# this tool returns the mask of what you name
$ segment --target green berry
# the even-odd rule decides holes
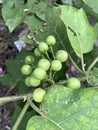
[[[25,79],[25,83],[29,88],[31,86],[30,83],[30,76]]]
[[[39,51],[43,53],[47,51],[48,51],[48,45],[44,42],[42,42],[38,44]]]
[[[42,68],[38,68],[40,67],[36,68],[33,72],[33,76],[38,79],[41,80],[43,80],[46,76],[46,71]]]
[[[40,85],[41,82],[42,81],[38,79],[33,76],[31,76],[29,81],[31,86],[36,87]]]
[[[41,53],[38,48],[35,48],[34,51],[34,55],[39,57],[40,55],[41,57]]]
[[[67,52],[63,50],[60,50],[56,52],[56,59],[62,62],[65,62],[68,58],[68,53]]]
[[[62,63],[58,60],[53,60],[51,63],[51,69],[54,71],[58,71],[62,69]]]
[[[21,69],[22,74],[27,75],[29,75],[31,73],[32,69],[33,68],[29,65],[23,65]]]
[[[38,67],[43,68],[45,71],[49,69],[50,67],[50,61],[46,59],[40,59],[38,63]]]
[[[46,43],[50,46],[54,45],[56,42],[56,40],[54,36],[50,35],[49,35],[46,40]]]
[[[39,103],[43,101],[45,94],[46,96],[46,91],[45,90],[41,88],[36,88],[38,89],[35,89],[32,95],[32,97],[34,101]]]
[[[29,55],[25,57],[25,63],[28,64],[32,64],[34,61],[34,57],[30,55]]]
[[[68,79],[66,85],[68,87],[74,89],[79,89],[81,85],[81,83],[78,78],[72,77]]]

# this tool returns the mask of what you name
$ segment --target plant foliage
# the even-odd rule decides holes
[[[30,97],[26,97],[27,102],[38,114],[33,113],[34,111],[27,112],[25,118],[23,118],[22,123],[17,129],[18,130],[22,129],[31,130],[65,130],[65,129],[70,130],[98,130],[98,123],[97,125],[98,119],[97,117],[98,113],[98,81],[98,0],[95,1],[89,0],[40,0],[42,1],[36,0],[27,0],[25,3],[24,0],[8,0],[10,1],[3,0],[2,9],[2,15],[10,32],[12,32],[19,24],[23,23],[27,25],[29,29],[28,33],[22,37],[20,39],[34,47],[35,50],[41,42],[46,42],[47,36],[52,35],[56,38],[56,43],[53,47],[49,46],[49,50],[46,53],[42,54],[43,57],[48,59],[50,62],[55,59],[55,55],[58,50],[66,50],[69,56],[68,62],[61,63],[63,67],[62,70],[56,73],[52,72],[51,69],[47,71],[48,76],[42,82],[47,82],[48,89],[43,86],[37,86],[39,87],[43,87],[47,93],[44,98],[41,104],[34,103]],[[26,85],[25,85],[24,81],[26,77],[22,75],[20,70],[23,64],[24,64],[24,60],[27,55],[31,55],[35,58],[35,63],[31,66],[36,67],[38,62],[41,57],[35,57],[33,48],[32,51],[22,50],[22,52],[17,55],[15,59],[11,59],[6,61],[7,70],[4,76],[0,77],[0,81],[1,81],[10,88],[14,86],[20,94],[29,92]],[[68,69],[65,65],[70,63],[74,66],[76,73],[74,76],[78,78],[81,82],[81,88],[77,90],[72,89],[67,87],[67,77],[66,79]],[[12,117],[12,121],[15,119],[17,125],[16,117],[18,119],[17,113],[21,111],[23,107],[17,106]],[[22,128],[23,120],[26,124]],[[94,22],[92,25],[92,20]],[[87,18],[90,17],[90,20]],[[27,124],[28,118],[29,120]]]

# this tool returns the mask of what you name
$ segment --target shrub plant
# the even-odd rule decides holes
[[[20,101],[11,116],[13,125],[11,130],[24,130],[22,129],[31,130],[81,130],[98,130],[98,119],[97,115],[98,111],[98,60],[98,45],[94,44],[97,40],[98,36],[98,2],[89,0],[50,0],[52,1],[44,0],[39,1],[37,0],[29,0],[25,1],[21,0],[17,0],[9,1],[3,0],[2,7],[2,15],[10,32],[11,32],[21,23],[25,23],[28,27],[30,31],[24,36],[19,39],[34,47],[29,52],[25,49],[18,53],[14,60],[10,59],[6,61],[7,72],[0,80],[6,85],[10,87],[9,90],[11,90],[11,86],[16,89],[19,95],[9,96],[0,98],[0,103],[2,106],[5,102],[23,100],[24,102]],[[68,72],[68,64],[73,65],[75,74],[70,76]],[[89,22],[94,21],[93,24]],[[28,91],[30,88],[32,91]]]

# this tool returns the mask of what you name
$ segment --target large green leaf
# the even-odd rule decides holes
[[[27,126],[28,129],[25,130],[41,130],[39,129],[46,130],[46,128],[50,130],[97,130],[98,128],[98,89],[96,88],[90,88],[77,90],[73,90],[63,86],[57,86],[52,88],[51,88],[45,97],[43,102],[42,103],[40,108],[43,113],[48,117],[48,119],[44,117],[35,116],[30,119],[27,125]]]
[[[91,7],[94,12],[98,14],[98,0],[95,1],[91,0],[83,0],[83,2],[89,6],[90,7]]]
[[[66,5],[68,6],[60,6],[61,10],[61,16],[60,16],[62,20],[66,26],[69,39],[74,50],[76,54],[77,54],[80,58],[82,54],[83,56],[83,53],[87,53],[90,52],[93,48],[93,43],[96,38],[96,32],[94,28],[90,25],[87,19],[87,17],[83,9],[77,9],[71,6]]]

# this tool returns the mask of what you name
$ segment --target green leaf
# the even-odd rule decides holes
[[[46,128],[50,130],[89,130],[97,130],[98,126],[97,121],[98,123],[98,89],[96,88],[89,88],[77,90],[70,89],[66,87],[62,86],[57,86],[50,89],[45,97],[43,102],[42,103],[40,108],[43,113],[48,117],[48,119],[44,117],[35,116],[30,119],[31,121],[28,122],[27,127],[28,129],[25,130],[40,130],[40,128],[43,130]],[[49,128],[48,126],[49,124]]]
[[[33,31],[37,29],[39,30],[42,26],[43,22],[46,21],[46,13],[45,15],[46,10],[47,10],[52,7],[50,6],[45,2],[43,1],[38,1],[38,2],[35,0],[31,1],[33,0],[29,0],[26,4],[25,2],[25,5],[23,0],[12,0],[14,1],[10,0],[8,1],[4,0],[3,2],[2,11],[2,15],[11,33],[20,23],[22,23],[23,22],[27,24],[30,29],[32,28]],[[52,3],[51,4],[52,6]]]
[[[94,41],[96,38],[96,32],[94,28],[88,23],[87,17],[83,9],[77,9],[71,6],[67,6],[69,5],[65,6],[60,6],[61,10],[61,16],[60,16],[65,25],[66,25],[67,31],[68,36],[71,43],[71,45],[73,48],[76,54],[80,57],[84,54],[82,53],[87,53],[91,51],[93,49],[93,45]]]
[[[94,68],[88,75],[88,80],[87,78],[88,83],[92,85],[93,86],[97,86],[98,84],[98,68]]]
[[[49,130],[47,129],[52,130],[61,130],[59,128],[46,119],[46,120],[43,118],[39,116],[34,116],[31,118],[30,119],[27,125],[26,130]]]
[[[3,17],[6,22],[6,24],[8,27],[11,33],[13,30],[14,28],[15,30],[15,26],[16,27],[21,23],[22,23],[26,16],[26,13],[24,11],[25,5],[23,4],[23,0],[12,0],[14,1],[10,0],[9,1],[3,0],[2,13]]]
[[[91,8],[92,8],[93,12],[97,13],[98,15],[98,0],[94,1],[90,0],[83,0],[83,2]]]
[[[23,93],[26,92],[27,88],[27,87],[24,82],[26,77],[21,73],[21,68],[24,63],[24,60],[27,55],[32,55],[34,57],[33,53],[31,52],[33,51],[29,51],[23,50],[21,52],[17,54],[17,55],[14,59],[10,59],[6,61],[6,66],[7,70],[5,75],[1,77],[0,76],[0,81],[5,85],[9,87],[13,87],[17,88],[17,89],[19,93]],[[35,64],[36,64],[39,58],[37,59],[35,59]]]

